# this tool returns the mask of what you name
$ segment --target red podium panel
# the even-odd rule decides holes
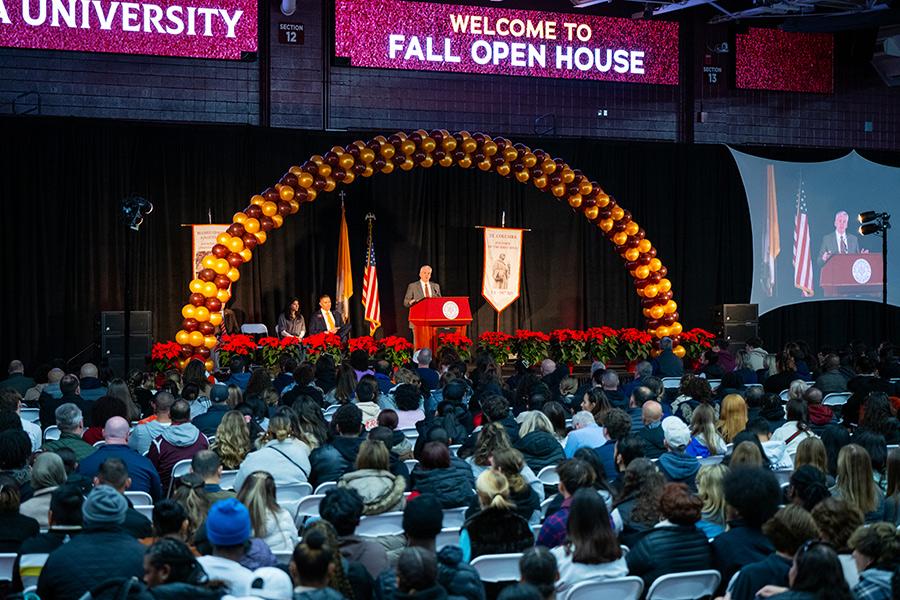
[[[472,320],[468,297],[435,297],[424,299],[412,306],[409,313],[409,320],[413,325],[414,349],[429,348],[435,353],[437,344],[436,331],[441,328],[454,328],[458,334],[465,334],[467,326]]]
[[[866,254],[838,254],[832,255],[822,268],[820,275],[820,284],[826,297],[833,297],[866,295],[880,297],[882,292],[883,271],[882,266],[882,255],[878,253]]]

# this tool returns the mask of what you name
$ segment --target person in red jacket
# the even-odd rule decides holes
[[[179,461],[192,459],[195,454],[209,447],[209,442],[199,429],[190,422],[190,406],[187,401],[180,399],[174,403],[170,410],[171,426],[165,429],[151,444],[148,454],[148,458],[159,473],[163,491],[170,488],[172,469]]]

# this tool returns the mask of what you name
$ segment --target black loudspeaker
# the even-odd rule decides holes
[[[723,338],[731,343],[744,343],[749,339],[758,336],[758,327],[756,323],[740,323],[738,324],[726,324],[721,330],[721,334]]]
[[[724,304],[715,307],[714,312],[714,322],[718,325],[723,326],[729,324],[758,322],[758,304]]]
[[[129,364],[125,365],[124,311],[106,311],[101,314],[100,326],[101,334],[101,358],[119,377],[124,377],[133,369],[146,369],[146,359],[150,354],[152,346],[152,313],[148,311],[131,311],[130,316]]]
[[[101,313],[101,335],[124,335],[124,311],[105,311]],[[131,334],[141,334],[150,335],[152,327],[152,315],[151,311],[131,311],[130,316],[130,326]]]

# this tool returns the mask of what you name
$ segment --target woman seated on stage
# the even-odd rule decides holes
[[[300,303],[298,298],[292,298],[288,303],[283,313],[279,316],[276,328],[276,333],[277,337],[282,338],[290,337],[297,338],[303,338],[306,334],[306,326],[304,318],[300,312]]]

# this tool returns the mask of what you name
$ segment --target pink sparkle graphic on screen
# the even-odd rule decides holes
[[[23,48],[221,59],[240,59],[243,53],[257,51],[257,2],[253,0],[157,0],[142,3],[113,0],[0,0],[0,46]]]
[[[774,29],[750,28],[747,33],[736,35],[736,86],[740,88],[798,92],[833,93],[833,63],[834,39],[831,34],[785,32]]]
[[[678,24],[583,15],[393,0],[336,0],[335,55],[348,58],[353,66],[395,69],[577,79],[678,85]]]

